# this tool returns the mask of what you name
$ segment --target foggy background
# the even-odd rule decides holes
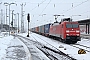
[[[14,10],[14,14],[20,13],[19,14],[19,19],[20,25],[19,25],[21,28],[21,4],[23,4],[26,6],[23,6],[23,9],[24,13],[23,11],[24,19],[24,29],[28,30],[27,29],[27,15],[29,12],[30,16],[30,28],[46,24],[51,23],[53,23],[55,21],[55,17],[52,15],[62,15],[57,17],[59,18],[56,20],[60,22],[61,20],[62,19],[68,17],[72,18],[74,22],[75,21],[82,20],[90,18],[90,0],[0,0],[1,3],[2,1],[2,4],[0,4],[0,10],[3,9],[3,18],[4,16],[3,21],[3,23],[6,23],[5,19],[6,21],[5,13],[6,15],[6,6],[4,4],[5,2],[9,3],[13,3],[12,2],[17,4],[17,6],[15,5],[10,5],[10,10]],[[7,15],[9,15],[9,6],[7,6]],[[12,19],[12,12],[10,12],[10,22]],[[9,20],[8,16],[7,19],[7,20]],[[16,18],[14,17],[14,19],[18,19]],[[65,16],[62,16],[63,14]],[[7,22],[9,23],[8,21]]]

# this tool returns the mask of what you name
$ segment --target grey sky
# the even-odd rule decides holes
[[[72,17],[74,22],[75,21],[82,19],[90,18],[90,0],[0,0],[0,1],[4,3],[5,2],[9,2],[7,3],[14,2],[18,5],[17,6],[13,5],[11,6],[11,10],[15,10],[14,13],[18,13],[17,12],[21,14],[21,8],[20,4],[25,3],[26,3],[25,7],[24,8],[25,14],[24,12],[25,16],[24,19],[25,17],[25,24],[27,24],[26,15],[28,13],[30,13],[31,17],[31,27],[32,27],[45,24],[48,23],[56,21],[54,20],[54,16],[52,15],[58,14],[63,15],[65,16],[60,16],[58,17],[58,21],[59,21],[63,18],[68,17]],[[5,6],[3,5],[0,6],[3,8],[3,9],[5,13]],[[82,16],[77,16],[80,15]]]

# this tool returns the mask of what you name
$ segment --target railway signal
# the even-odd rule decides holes
[[[28,24],[28,33],[27,37],[29,37],[29,27],[30,17],[29,12],[27,16]]]
[[[29,23],[30,21],[30,16],[28,12],[27,19]]]

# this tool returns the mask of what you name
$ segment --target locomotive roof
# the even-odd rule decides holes
[[[73,21],[72,22],[66,21],[61,22],[54,23],[51,25],[58,25],[62,23],[79,23],[76,21],[77,22]]]

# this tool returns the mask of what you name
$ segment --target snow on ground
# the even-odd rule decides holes
[[[90,58],[90,52],[86,52],[86,54],[78,54],[78,51],[79,49],[66,44],[64,44],[60,42],[47,38],[37,34],[33,33],[32,33],[29,35],[33,35],[29,37],[30,39],[35,40],[32,36],[33,36],[37,39],[39,39],[38,41],[46,45],[47,45],[45,42],[36,37],[34,36],[36,35],[42,38],[46,41],[52,45],[56,47],[61,51],[67,54],[72,57],[77,59],[78,60],[90,60],[89,56]],[[90,39],[83,39],[80,41],[76,43],[78,43],[82,45],[84,45],[90,47]],[[27,36],[27,34],[23,34],[22,36]],[[62,46],[64,48],[59,48],[59,46]]]
[[[59,49],[61,51],[67,54],[72,57],[76,58],[78,60],[90,60],[89,55],[90,57],[90,51],[88,54],[88,52],[85,54],[78,54],[78,50],[80,49],[76,48],[75,48],[69,45],[61,43],[57,41],[53,41],[50,39],[39,35],[39,37],[43,38],[43,39],[49,43],[51,43],[51,45],[53,45]],[[88,43],[87,43],[86,39],[82,39],[84,40],[77,43],[83,43],[83,45],[88,44],[86,45],[90,47],[90,44]],[[59,48],[59,46],[63,46],[65,48]],[[90,43],[90,40],[88,40],[89,41]]]
[[[35,40],[35,39],[33,39],[33,37],[32,36],[34,36],[35,37],[35,35],[39,36],[39,37],[43,38],[44,40],[51,44],[60,50],[65,53],[68,54],[70,56],[76,58],[77,60],[90,60],[89,56],[90,57],[90,52],[86,52],[86,54],[78,54],[78,51],[79,49],[78,48],[74,48],[75,47],[69,46],[70,45],[64,44],[58,41],[53,40],[34,33],[30,33],[30,37],[27,37],[27,38],[30,38],[31,40]],[[14,37],[11,36],[8,36],[9,35],[5,36],[3,35],[3,36],[0,36],[0,60],[6,60],[6,51],[9,46],[13,46],[13,45],[16,46],[16,45],[22,45],[20,44],[21,43],[15,40],[18,40],[18,39],[14,39]],[[79,44],[81,44],[81,45],[89,46],[90,47],[90,39],[82,39],[82,41],[78,42]],[[23,33],[18,35],[21,35],[26,37],[27,36],[27,33]],[[46,45],[48,45],[44,42],[39,39],[38,41]],[[64,48],[59,48],[60,46]],[[38,38],[35,38],[38,39]],[[11,49],[12,50],[13,48]],[[31,36],[31,35],[33,35]]]
[[[6,36],[8,37],[4,37],[0,38],[0,60],[4,59],[4,58],[6,54],[6,50],[8,46],[10,43],[10,42],[13,37],[11,36]]]
[[[90,47],[90,39],[86,39],[82,38],[81,41],[77,42],[79,44]]]
[[[28,60],[29,59],[30,60],[30,58],[28,58],[28,56],[31,57],[28,55],[26,56],[26,53],[27,51],[25,51],[26,49],[25,46],[23,46],[23,44],[16,37],[10,36],[9,35],[6,35],[7,36],[3,35],[3,33],[0,34],[0,60],[19,60],[22,59],[22,60]],[[28,54],[30,54],[28,53]]]

